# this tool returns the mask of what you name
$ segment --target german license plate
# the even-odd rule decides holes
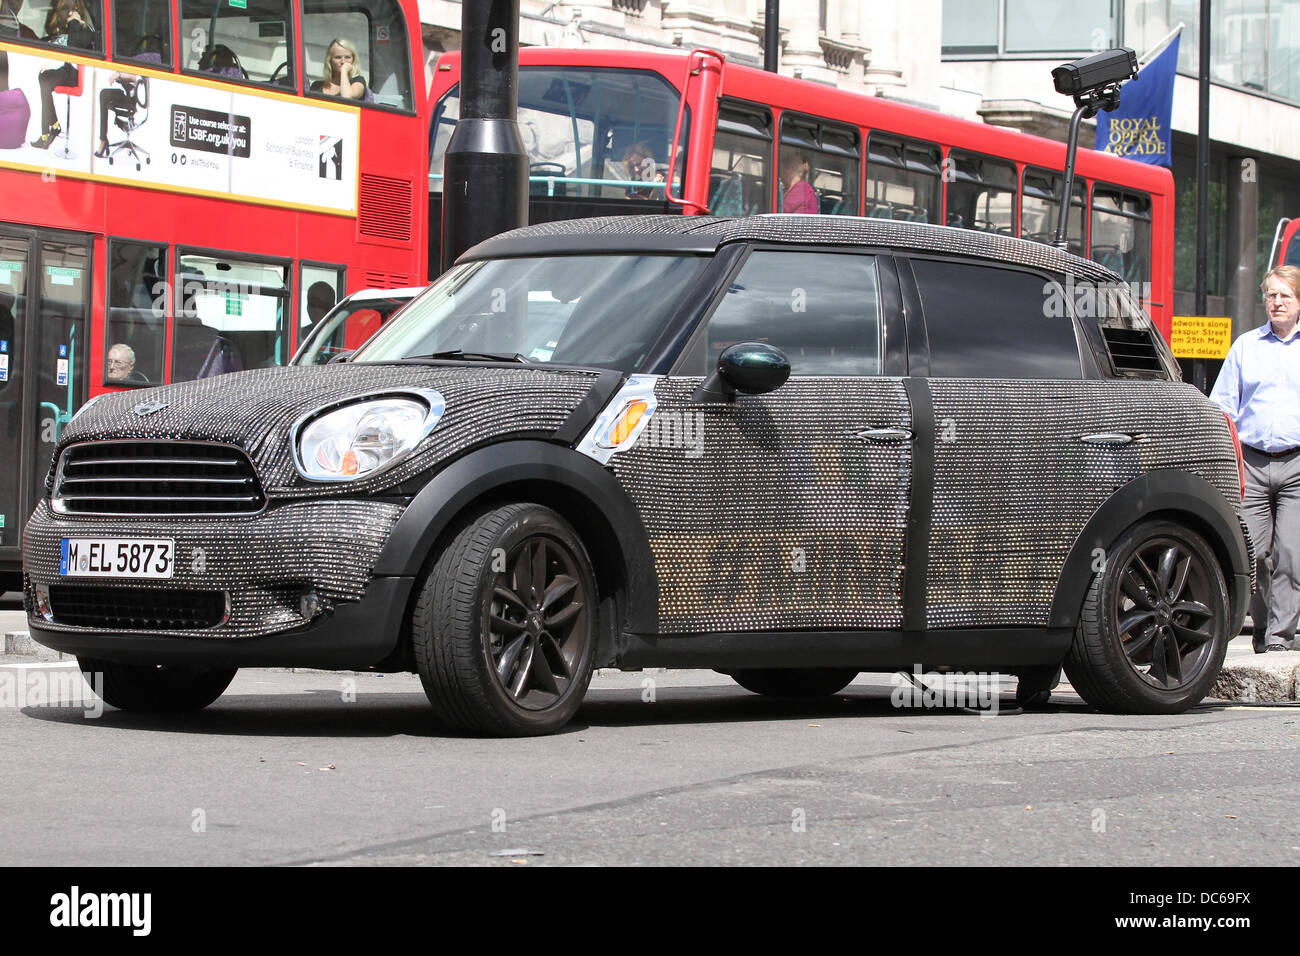
[[[64,538],[61,542],[60,576],[131,578],[171,578],[173,573],[174,541],[166,539]]]

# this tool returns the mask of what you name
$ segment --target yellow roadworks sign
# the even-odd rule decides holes
[[[1232,342],[1232,318],[1228,316],[1176,316],[1172,317],[1171,349],[1176,357],[1199,359],[1222,359],[1226,357]]]

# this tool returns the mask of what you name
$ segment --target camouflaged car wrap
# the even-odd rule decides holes
[[[1065,559],[1089,518],[1115,491],[1141,474],[1172,468],[1201,476],[1240,512],[1240,491],[1236,457],[1223,415],[1191,385],[1155,382],[929,379],[928,384],[935,418],[935,476],[927,581],[927,623],[931,629],[1010,624],[1046,625]],[[1125,445],[1092,445],[1081,438],[1102,433],[1126,433],[1141,439]]]
[[[164,588],[228,591],[231,615],[221,626],[199,630],[150,630],[146,633],[213,638],[240,638],[260,636],[305,624],[299,610],[299,597],[308,586],[327,601],[356,601],[364,594],[374,562],[403,510],[399,505],[368,500],[292,501],[256,515],[213,518],[65,518],[53,514],[46,502],[40,503],[26,527],[23,546],[28,608],[34,607],[30,583],[111,587],[115,589]],[[173,577],[166,579],[110,579],[59,575],[62,538],[71,536],[95,538],[163,538],[175,541]],[[42,622],[41,626],[56,630],[83,632],[101,630]],[[119,627],[113,633],[131,633]]]
[[[205,517],[54,515],[43,500],[24,534],[24,560],[29,579],[41,583],[93,583],[115,588],[227,589],[231,604],[230,619],[220,627],[167,633],[215,638],[260,636],[302,624],[297,598],[308,584],[329,601],[354,601],[362,597],[381,548],[403,510],[398,504],[361,500],[439,466],[478,444],[521,437],[549,437],[584,397],[600,373],[580,370],[449,366],[344,364],[330,367],[284,367],[251,371],[131,393],[107,395],[90,406],[64,430],[55,456],[72,443],[127,440],[166,440],[229,443],[249,455],[269,502],[261,514]],[[401,391],[405,388],[437,389],[447,402],[442,419],[407,460],[375,478],[348,482],[315,483],[302,478],[293,467],[290,428],[304,414],[354,398]],[[173,538],[177,548],[175,576],[165,580],[62,578],[58,575],[61,537]],[[140,415],[135,409],[160,403],[166,407]]]
[[[598,371],[558,369],[346,363],[327,367],[277,367],[224,375],[142,391],[106,395],[78,415],[62,432],[54,460],[71,443],[101,440],[158,439],[217,442],[235,445],[249,455],[268,498],[357,497],[380,492],[482,443],[521,437],[547,437],[562,424],[599,375]],[[289,429],[299,418],[315,410],[356,398],[399,392],[405,388],[436,389],[447,403],[441,421],[406,460],[380,475],[351,482],[311,482],[298,474],[293,463]],[[162,409],[141,416],[135,408],[165,402]]]
[[[655,386],[657,409],[633,448],[612,457],[610,465],[640,513],[653,554],[659,583],[660,633],[826,627],[891,628],[901,627],[904,531],[910,490],[910,447],[904,442],[872,443],[857,434],[870,427],[911,428],[909,409],[901,378],[792,378],[771,394],[744,396],[734,404],[698,404],[691,400],[700,378],[663,378]]]
[[[1045,244],[980,231],[881,219],[770,214],[740,219],[678,216],[610,217],[541,223],[503,233],[470,249],[463,259],[491,258],[505,248],[518,248],[522,241],[539,240],[537,252],[545,251],[545,241],[568,237],[613,236],[680,236],[694,238],[712,247],[739,241],[776,242],[785,245],[819,245],[876,246],[904,250],[911,249],[988,259],[1004,264],[1017,264],[1073,276],[1077,279],[1121,283],[1120,277],[1099,264]]]
[[[609,463],[634,502],[646,527],[660,584],[660,631],[665,634],[803,628],[897,629],[902,626],[904,550],[916,453],[933,459],[933,485],[926,579],[927,627],[934,629],[991,626],[1046,626],[1067,554],[1092,515],[1119,488],[1144,473],[1171,468],[1200,475],[1239,510],[1238,468],[1224,418],[1193,387],[1161,382],[928,379],[934,426],[933,450],[905,443],[873,444],[860,436],[869,429],[913,426],[902,379],[792,378],[771,394],[740,396],[735,404],[700,405],[690,400],[700,378],[664,378],[656,384],[657,411],[635,446]],[[1087,444],[1083,435],[1128,432],[1142,440],[1123,446]]]

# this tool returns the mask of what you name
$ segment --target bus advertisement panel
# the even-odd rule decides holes
[[[8,55],[10,89],[23,91],[33,103],[39,102],[42,74],[70,65],[76,71],[76,85],[55,88],[61,135],[45,149],[25,137],[0,144],[0,166],[129,185],[349,215],[356,215],[360,128],[358,108],[265,91],[239,89],[123,65],[96,65],[94,61],[15,51]]]

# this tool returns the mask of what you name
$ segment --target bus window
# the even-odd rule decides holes
[[[147,65],[171,66],[171,4],[166,0],[113,0],[113,55],[116,60],[128,60]]]
[[[309,92],[331,97],[337,94],[338,80],[328,60],[331,48],[353,54],[354,68],[352,79],[364,88],[359,101],[408,110],[413,108],[412,88],[406,27],[400,8],[394,0],[373,0],[364,4],[350,0],[307,0],[303,6],[303,47],[304,80]]]
[[[953,177],[948,183],[946,225],[1015,236],[1015,201],[1017,186],[1016,167],[1011,163],[953,149],[949,156]]]
[[[1063,174],[1036,168],[1026,168],[1021,192],[1021,237],[1049,244],[1055,244],[1063,179]],[[1073,195],[1068,227],[1068,251],[1079,256],[1084,255],[1083,232],[1083,221],[1086,191],[1084,183],[1076,177],[1073,187]]]
[[[105,362],[103,384],[112,386],[162,384],[165,339],[167,254],[167,246],[112,239],[109,243],[108,312],[104,338]]]
[[[186,52],[183,65],[186,70],[237,80],[250,80],[294,89],[296,85],[291,58],[291,8],[289,0],[249,0],[237,7],[225,0],[181,0],[181,43]]]
[[[782,190],[782,211],[799,211],[798,183],[803,175],[812,188],[815,198],[805,196],[804,206],[812,206],[808,211],[831,215],[858,215],[857,185],[859,178],[859,156],[857,130],[814,119],[786,114],[782,118],[778,165]],[[807,163],[806,173],[801,173],[804,159]]]
[[[220,373],[282,364],[288,360],[285,323],[288,312],[289,286],[288,264],[199,253],[179,253],[176,282],[176,315],[173,332],[172,381],[209,377]]]
[[[721,216],[744,216],[770,212],[771,180],[770,164],[772,135],[770,114],[761,108],[725,103],[719,107],[717,128],[714,141],[710,180],[709,214]]]
[[[298,342],[303,341],[314,326],[323,319],[343,296],[344,284],[344,269],[340,267],[303,264],[300,270],[300,308]]]
[[[5,1],[0,7],[0,39],[17,39],[38,40],[73,51],[98,53],[103,50],[103,4],[97,0],[51,0],[47,3],[32,4],[36,8],[27,14],[22,11],[23,4]]]
[[[920,222],[940,222],[940,149],[932,144],[909,142],[872,132],[868,139],[868,157],[865,194],[865,215],[870,217]]]
[[[1151,279],[1151,204],[1149,196],[1108,186],[1095,186],[1093,190],[1091,224],[1091,258],[1118,273],[1127,283],[1149,283]],[[1145,300],[1150,300],[1149,286],[1141,286],[1144,290],[1140,297]]]
[[[518,121],[530,162],[530,191],[534,196],[651,199],[663,203],[668,177],[669,143],[677,120],[679,96],[662,77],[645,71],[560,69],[520,67]],[[438,105],[430,135],[430,190],[440,191],[445,150],[459,115],[459,86],[453,87]],[[674,194],[681,192],[681,171],[685,168],[690,116],[688,110],[683,119],[677,169],[672,176]]]

